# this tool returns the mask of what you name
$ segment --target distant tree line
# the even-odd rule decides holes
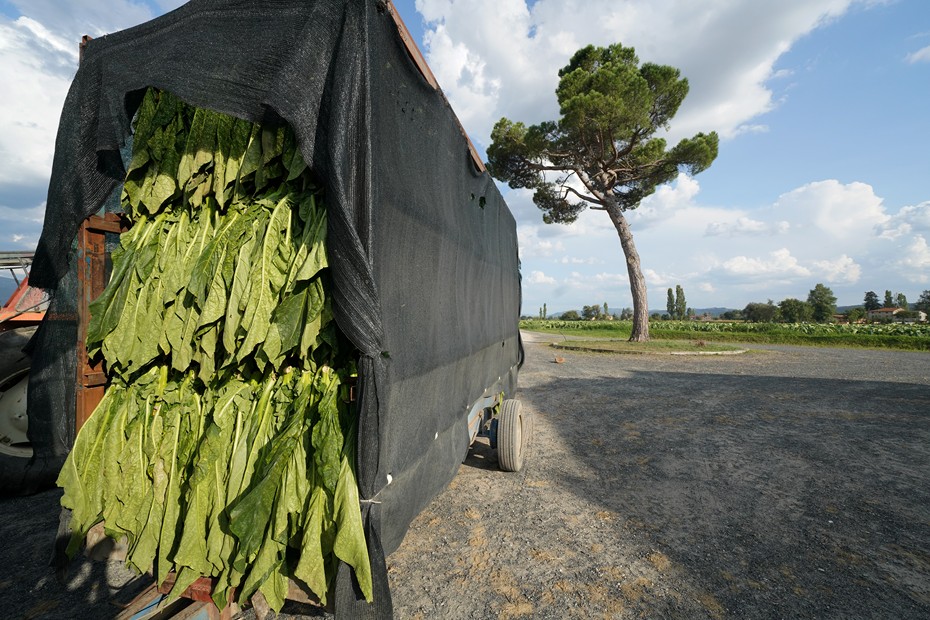
[[[753,322],[782,322],[791,323],[814,322],[822,323],[833,321],[837,311],[837,300],[831,289],[819,282],[809,293],[806,300],[787,298],[776,304],[770,299],[766,302],[751,302],[741,310],[729,310],[719,315],[722,320],[741,320]],[[920,310],[930,316],[930,290],[923,290],[915,304],[909,304],[903,292],[894,294],[886,289],[883,302],[873,290],[865,293],[863,306],[851,308],[844,315],[849,322],[855,322],[867,317],[869,311],[885,308],[899,308],[904,311],[896,313],[895,318],[916,319]],[[606,319],[631,320],[633,315],[631,308],[623,308],[620,312],[610,313],[608,303],[585,305],[580,311],[574,310],[563,312],[559,318],[563,320],[602,320]],[[684,291],[680,284],[673,289],[667,288],[666,314],[652,313],[650,320],[683,320],[694,316],[693,310],[687,306]],[[548,317],[545,303],[539,310],[539,318],[543,319]]]

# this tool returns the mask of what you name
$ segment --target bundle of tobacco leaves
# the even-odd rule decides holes
[[[340,559],[353,567],[365,597],[371,600],[371,578],[354,471],[354,417],[346,383],[355,372],[354,353],[335,328],[327,296],[326,213],[290,130],[284,126],[262,126],[187,105],[168,93],[148,90],[135,120],[132,158],[121,202],[133,225],[113,254],[112,278],[102,295],[91,304],[87,352],[104,357],[110,382],[103,399],[78,436],[57,483],[64,489],[62,504],[72,510],[70,554],[76,552],[88,530],[102,520],[108,536],[128,539],[128,563],[143,572],[153,569],[160,585],[173,570],[177,578],[171,594],[179,594],[200,576],[215,577],[214,600],[219,607],[261,591],[273,609],[282,607],[290,578],[302,581],[325,603]]]

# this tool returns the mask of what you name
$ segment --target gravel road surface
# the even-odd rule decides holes
[[[414,522],[401,548],[387,559],[397,619],[618,618],[930,618],[930,354],[773,346],[736,356],[619,355],[558,351],[559,364],[545,337],[526,334],[527,361],[521,373],[519,398],[535,420],[534,444],[523,472],[498,472],[495,451],[479,442],[453,482]],[[50,541],[57,525],[56,491],[27,498],[0,498],[0,609],[10,618],[107,618],[116,614],[106,597],[122,579],[117,567],[98,562],[77,567],[67,587],[59,584],[46,566]],[[301,618],[296,609],[278,618]]]

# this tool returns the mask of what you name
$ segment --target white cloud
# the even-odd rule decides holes
[[[594,265],[603,264],[604,260],[594,257],[583,258],[564,256],[558,261],[562,264],[579,265]]]
[[[821,260],[812,262],[813,266],[818,270],[820,276],[830,283],[854,283],[858,282],[861,276],[862,268],[853,259],[844,254],[835,260]]]
[[[16,209],[6,206],[0,205],[0,222],[7,222],[11,223],[16,222],[41,225],[44,221],[45,201],[40,204],[31,208]]]
[[[681,172],[672,183],[664,185],[658,187],[655,193],[643,200],[640,207],[628,213],[628,221],[638,229],[649,227],[676,217],[683,210],[693,205],[695,197],[699,194],[700,186],[696,179]]]
[[[67,55],[62,52],[51,50],[45,39],[38,39],[30,30],[22,28],[20,24],[0,21],[0,55],[4,59],[0,64],[0,81],[9,95],[0,98],[0,118],[4,119],[3,130],[0,134],[0,185],[9,183],[22,184],[46,182],[50,172],[58,120],[71,77],[61,73],[59,60]]]
[[[469,50],[464,43],[453,41],[444,26],[438,25],[435,29],[426,33],[424,44],[430,50],[429,62],[439,83],[448,86],[449,99],[454,101],[454,106],[461,122],[467,127],[483,121],[482,111],[496,107],[500,85],[500,79],[486,76],[486,63],[479,55]]]
[[[526,281],[528,284],[541,285],[552,285],[556,284],[556,280],[541,271],[532,271]]]
[[[731,222],[713,222],[708,225],[705,231],[705,236],[721,236],[730,237],[746,235],[764,235],[785,234],[790,228],[790,224],[786,221],[781,221],[770,223],[740,216]]]
[[[724,262],[721,266],[722,271],[729,275],[750,278],[782,278],[807,277],[811,275],[810,270],[802,266],[786,247],[770,252],[768,259],[743,256],[736,256]]]
[[[906,62],[913,64],[920,62],[930,62],[930,46],[927,46],[914,52],[907,54],[905,58]]]
[[[904,249],[903,256],[896,264],[901,271],[905,279],[915,283],[926,284],[930,281],[930,248],[925,238],[921,235],[915,235],[911,243]]]
[[[777,213],[792,223],[793,228],[800,226],[811,226],[832,238],[845,241],[864,238],[870,236],[875,227],[884,224],[890,219],[884,208],[882,199],[874,194],[873,188],[867,184],[859,182],[843,184],[833,179],[809,183],[780,196],[774,207]]]
[[[517,227],[517,234],[521,257],[525,258],[548,257],[563,253],[565,249],[563,243],[558,240],[549,239],[540,237],[541,226],[526,225],[522,225]]]
[[[671,278],[665,274],[661,274],[653,269],[649,268],[645,268],[643,271],[643,275],[649,286],[656,287],[660,287],[665,286],[671,282]]]
[[[65,97],[78,64],[78,49],[82,34],[95,37],[146,21],[154,15],[146,4],[130,0],[112,0],[108,2],[93,0],[70,0],[66,3],[55,0],[13,0],[9,4],[21,13],[14,18],[0,13],[0,82],[8,94],[0,99],[0,118],[4,124],[0,136],[0,191],[4,191],[3,199],[8,207],[19,209],[25,206],[7,197],[8,188],[29,189],[31,194],[48,183],[58,123]],[[173,8],[179,5],[179,0],[163,0],[160,4]]]
[[[76,66],[79,59],[78,46],[74,41],[70,41],[52,33],[42,24],[28,17],[21,16],[13,23],[17,26],[29,32],[36,43],[43,47],[54,54],[62,56]]]
[[[616,285],[621,284],[628,284],[629,280],[628,276],[626,274],[618,273],[611,273],[604,272],[595,274],[594,281],[600,284]]]
[[[523,0],[475,0],[467,3],[444,0],[417,0],[416,5],[426,21],[427,31],[425,53],[442,86],[473,139],[485,145],[493,123],[501,116],[532,122],[555,118],[557,110],[554,94],[558,69],[565,65],[572,53],[585,44],[605,45],[618,42],[635,47],[641,60],[676,65],[689,80],[691,92],[671,127],[673,139],[712,129],[727,137],[750,131],[762,131],[766,127],[752,120],[777,106],[766,83],[774,77],[784,77],[790,69],[774,70],[775,62],[796,40],[846,11],[853,0],[787,0],[776,3],[718,0],[696,3],[685,0],[630,1],[588,0],[582,10],[577,3],[560,0],[537,0],[530,9]]]
[[[887,220],[877,225],[875,229],[880,238],[894,240],[913,232],[924,233],[930,233],[930,200],[913,206],[905,206]]]
[[[103,2],[96,0],[69,0],[65,4],[59,0],[12,0],[12,4],[26,17],[37,22],[63,42],[65,46],[76,51],[82,35],[96,37],[132,26],[153,18],[153,11],[143,2],[128,0],[110,0]],[[177,0],[168,0],[160,3],[166,7],[175,8],[181,4]]]

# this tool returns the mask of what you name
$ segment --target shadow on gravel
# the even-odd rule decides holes
[[[627,378],[556,379],[521,394],[547,421],[565,446],[561,458],[576,459],[581,467],[557,469],[553,482],[576,496],[595,502],[615,515],[618,534],[637,537],[669,558],[672,567],[715,597],[729,617],[849,617],[930,618],[930,391],[926,385],[671,372],[632,371]]]
[[[0,496],[0,607],[3,618],[19,619],[112,618],[146,585],[145,579],[134,575],[119,562],[91,561],[80,554],[74,559],[63,581],[59,581],[50,563],[54,541],[58,525],[60,490],[54,489],[30,496],[20,497]]]

